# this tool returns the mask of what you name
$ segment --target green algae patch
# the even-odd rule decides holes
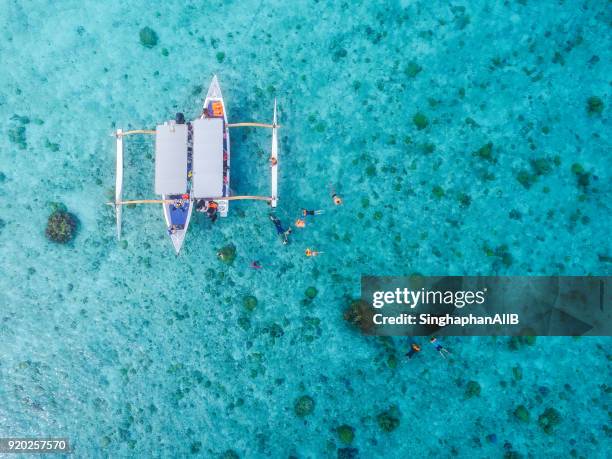
[[[558,158],[541,157],[530,160],[530,163],[533,173],[538,176],[547,175],[553,171],[554,167],[560,165],[560,159]]]
[[[349,425],[344,424],[336,428],[336,432],[341,442],[345,444],[351,444],[353,441],[355,436],[354,432],[354,428]]]
[[[68,243],[75,237],[78,225],[78,218],[73,214],[61,209],[57,209],[49,216],[45,233],[46,237],[50,240],[57,243],[64,244]]]
[[[518,381],[522,380],[523,376],[523,374],[522,370],[520,366],[517,366],[512,368],[513,379],[516,381]]]
[[[473,151],[473,156],[477,157],[485,161],[492,163],[496,163],[497,161],[493,154],[493,143],[489,142],[474,152]]]
[[[158,43],[159,38],[156,32],[150,27],[146,26],[140,30],[139,34],[140,42],[143,46],[147,48],[151,48],[155,47]]]
[[[9,140],[13,143],[19,146],[22,150],[27,148],[26,134],[26,130],[25,126],[18,126],[14,128],[8,130]]]
[[[245,309],[249,311],[253,311],[256,307],[258,303],[258,302],[257,298],[251,295],[248,295],[243,298],[243,305]]]
[[[412,121],[418,130],[422,130],[426,128],[429,124],[429,121],[425,114],[421,112],[417,112],[413,117]]]
[[[313,398],[307,395],[303,395],[295,400],[294,405],[294,413],[299,417],[304,417],[309,415],[313,413],[315,406],[315,402]]]
[[[383,431],[388,433],[394,431],[400,424],[400,414],[399,410],[396,405],[389,408],[389,409],[378,414],[376,418],[379,428]]]
[[[575,175],[577,182],[577,187],[584,189],[588,188],[590,181],[591,174],[585,170],[583,166],[578,163],[574,163],[571,168],[572,173]]]
[[[217,253],[219,260],[228,265],[232,265],[236,257],[236,247],[232,244],[228,244],[220,249]]]
[[[587,99],[586,108],[587,113],[591,116],[597,116],[601,115],[604,109],[604,104],[601,98],[596,96],[592,96]]]
[[[554,432],[554,428],[561,422],[561,414],[555,409],[549,406],[538,418],[538,424],[543,430],[547,434],[551,434]]]
[[[310,299],[310,300],[314,299],[317,295],[318,294],[318,290],[314,286],[310,286],[305,290],[305,294],[306,298]]]
[[[60,148],[59,144],[50,142],[47,138],[45,142],[45,147],[51,151],[54,152],[58,152]]]
[[[272,323],[267,329],[268,332],[272,338],[279,338],[283,336],[284,332],[283,328],[279,325],[275,323]]]
[[[435,198],[440,199],[444,197],[445,196],[445,192],[443,188],[437,185],[432,188],[432,193]]]
[[[532,185],[536,182],[537,176],[524,169],[518,172],[516,176],[517,181],[526,189],[530,189]]]
[[[411,62],[409,62],[404,70],[405,75],[409,77],[410,78],[414,78],[422,71],[422,67],[412,60]]]
[[[515,418],[522,422],[527,423],[529,422],[530,418],[530,413],[528,409],[523,405],[519,405],[514,411],[513,415],[514,414]]]
[[[460,206],[466,208],[470,206],[472,201],[471,196],[465,193],[461,192],[462,193],[459,193],[457,197],[457,201],[459,202]]]
[[[472,380],[467,383],[466,388],[464,393],[464,397],[467,399],[475,397],[480,396],[481,392],[481,387],[479,383],[475,381]]]
[[[534,331],[531,329],[526,329],[521,331],[524,333],[524,336],[515,336],[511,337],[508,343],[510,350],[514,351],[518,350],[523,346],[531,346],[535,345],[537,337],[533,335]]]
[[[223,52],[217,52],[216,55],[216,59],[218,63],[222,63],[225,59],[225,53]]]

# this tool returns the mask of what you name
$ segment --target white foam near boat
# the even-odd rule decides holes
[[[118,128],[115,133],[117,154],[115,201],[107,204],[114,206],[116,212],[117,238],[121,239],[122,206],[129,204],[161,204],[167,231],[177,256],[184,242],[192,217],[194,206],[204,210],[214,220],[217,216],[227,217],[229,210],[229,201],[245,199],[265,201],[275,208],[278,202],[278,131],[276,99],[274,103],[273,124],[250,122],[228,124],[227,112],[217,77],[213,76],[199,118],[186,123],[183,115],[179,112],[174,120],[158,125],[155,130],[140,130],[124,131]],[[230,129],[239,127],[262,127],[272,129],[272,143],[270,159],[271,181],[271,196],[243,195],[233,196],[230,191]],[[123,160],[124,152],[123,137],[136,134],[155,135],[155,192],[162,199],[123,200]]]

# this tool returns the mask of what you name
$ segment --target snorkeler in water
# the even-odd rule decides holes
[[[446,357],[445,353],[450,355],[450,351],[445,348],[435,337],[431,337],[430,339],[430,343],[432,344],[442,357],[446,358]]]
[[[410,345],[410,349],[405,355],[409,358],[411,359],[414,355],[421,351],[421,347],[416,343],[417,342],[411,341]]]
[[[270,214],[270,218],[274,225],[276,229],[278,235],[281,235],[283,238],[283,244],[285,245],[289,243],[289,236],[292,232],[291,228],[285,229],[283,227],[281,222],[279,218],[274,215]]]
[[[324,212],[322,211],[324,210],[312,210],[302,209],[302,215],[303,217],[319,215]]]
[[[331,196],[333,201],[336,206],[342,205],[343,201],[341,197],[336,193],[335,189],[332,185],[331,183],[329,184],[331,192]]]

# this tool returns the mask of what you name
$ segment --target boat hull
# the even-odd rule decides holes
[[[216,75],[212,78],[203,106],[201,118],[222,117],[224,121],[224,138],[223,142],[224,160],[224,175],[223,196],[231,196],[229,185],[230,181],[230,135],[228,126],[227,112],[220,87]],[[218,205],[218,213],[220,217],[227,217],[229,209],[229,201],[225,200],[216,201]],[[222,108],[222,114],[214,113],[211,106],[215,102],[220,103]]]
[[[164,217],[169,236],[173,245],[176,254],[179,254],[185,238],[189,225],[193,209],[193,203],[185,199],[182,205],[179,209],[172,203],[163,203],[163,209]],[[162,200],[169,200],[180,199],[180,197],[162,195]]]

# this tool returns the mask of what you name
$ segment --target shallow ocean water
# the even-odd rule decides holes
[[[0,261],[0,436],[62,436],[70,438],[78,457],[218,457],[233,449],[240,457],[341,457],[349,454],[334,431],[342,423],[353,426],[359,457],[501,457],[514,451],[525,457],[603,457],[610,448],[610,338],[538,338],[534,345],[512,348],[510,338],[446,338],[453,357],[445,361],[426,347],[417,358],[405,361],[406,341],[366,338],[343,322],[342,311],[358,293],[361,274],[610,275],[610,209],[610,7],[605,1],[365,2],[167,2],[3,1],[0,11],[0,120]],[[326,210],[303,230],[295,230],[291,246],[280,245],[262,202],[231,203],[230,217],[212,225],[200,217],[193,221],[181,256],[175,258],[157,205],[124,209],[123,242],[116,242],[113,210],[105,205],[114,187],[114,128],[150,128],[182,111],[190,118],[197,116],[212,74],[218,74],[232,121],[271,121],[273,98],[278,97],[282,130],[279,218],[286,224],[296,219],[302,207]],[[232,131],[232,188],[239,193],[266,193],[269,132]],[[153,198],[152,140],[131,138],[127,142],[124,197]],[[47,242],[44,231],[53,203],[62,202],[80,221],[79,233],[68,247]],[[396,405],[401,424],[390,434],[379,429],[376,415]],[[551,406],[560,411],[561,423],[548,435],[538,425],[538,416]],[[294,415],[294,401],[304,394],[315,399],[314,413],[303,418]],[[229,268],[216,258],[218,248],[234,243],[238,257]],[[145,26],[156,31],[159,41],[152,49],[141,45],[138,32]],[[594,95],[605,103],[602,113],[587,113],[587,100]],[[513,414],[519,404],[530,410],[530,422],[520,422]],[[346,202],[341,208],[331,205],[330,182]],[[481,385],[480,396],[465,398],[469,380]],[[306,246],[327,252],[314,260],[303,256]],[[259,300],[253,312],[242,305],[248,294]],[[315,299],[307,302],[304,291],[311,285],[319,289]],[[428,124],[420,130],[413,120],[420,112]],[[256,258],[265,267],[258,272],[247,267]]]

